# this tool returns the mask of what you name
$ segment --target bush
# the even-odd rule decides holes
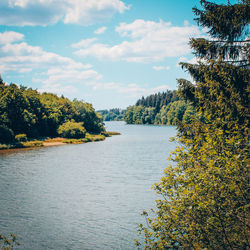
[[[84,138],[86,133],[86,129],[83,127],[83,123],[78,123],[73,120],[72,121],[68,121],[64,123],[60,126],[59,127],[57,131],[59,135],[66,138],[70,138],[77,139]]]
[[[109,137],[113,135],[121,135],[119,132],[107,131],[103,132],[100,134],[106,136],[104,137]]]
[[[33,147],[43,147],[43,142],[41,141],[36,140],[34,141],[30,141],[21,143],[22,147],[26,148]],[[20,147],[20,146],[21,145],[17,146]]]
[[[71,144],[80,144],[89,142],[90,140],[86,138],[82,138],[80,139],[67,139],[63,141],[64,143]]]
[[[27,135],[25,134],[19,134],[15,136],[15,140],[19,142],[26,142],[27,140]]]
[[[12,130],[7,127],[3,125],[1,125],[0,128],[0,143],[5,143],[12,142],[14,139],[14,134]]]
[[[4,144],[0,144],[0,150],[8,149],[12,146]]]
[[[89,134],[87,134],[86,137],[89,141],[93,142],[97,141],[101,141],[105,140],[106,137],[103,135]]]

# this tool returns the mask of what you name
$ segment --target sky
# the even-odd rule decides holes
[[[183,78],[191,80],[178,64],[181,61],[195,63],[196,61],[188,44],[190,37],[207,37],[206,30],[196,24],[192,10],[194,6],[200,8],[199,0],[59,0],[0,0],[0,74],[6,83],[14,83],[36,89],[41,92],[51,92],[72,99],[76,98],[93,104],[95,109],[125,108],[130,105],[134,105],[137,99],[155,93],[178,88],[176,79]],[[217,0],[216,3],[227,3],[227,0]],[[232,5],[236,1],[231,0]]]

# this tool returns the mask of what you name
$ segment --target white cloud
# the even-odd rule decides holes
[[[94,37],[95,38],[92,38],[84,39],[77,43],[71,45],[71,47],[76,48],[86,48],[88,47],[98,39]]]
[[[64,86],[61,84],[58,83],[54,84],[47,83],[43,84],[42,88],[38,89],[41,93],[46,92],[53,93],[59,95],[64,95],[66,96],[70,94],[74,94],[77,93],[77,88],[75,86],[69,85]]]
[[[198,57],[194,57],[191,59],[189,59],[185,57],[180,57],[178,60],[177,66],[181,66],[178,64],[181,62],[183,62],[191,64],[198,64],[199,61],[205,62],[203,60],[196,58]]]
[[[168,70],[170,70],[170,67],[168,66],[153,66],[153,69],[157,71]]]
[[[136,62],[147,63],[155,61],[161,61],[168,57],[182,56],[190,53],[188,42],[191,37],[201,36],[201,32],[197,26],[174,26],[169,22],[165,22],[161,20],[159,22],[140,20],[136,20],[130,24],[122,23],[115,29],[120,35],[122,37],[127,37],[129,41],[124,41],[119,44],[111,46],[107,44],[97,43],[92,43],[89,47],[80,49],[74,53],[83,57],[89,56],[93,56],[100,59],[121,60],[132,62]]]
[[[76,92],[78,84],[84,84],[89,81],[97,81],[101,79],[102,75],[92,69],[90,64],[84,64],[77,62],[70,58],[61,56],[57,54],[45,51],[41,48],[37,46],[31,46],[21,40],[25,37],[19,33],[12,34],[8,36],[4,33],[0,33],[0,38],[9,43],[0,45],[0,73],[8,73],[12,72],[25,74],[34,71],[40,71],[39,76],[33,79],[33,81],[42,83],[43,85],[40,91],[47,91],[59,94],[63,94]],[[18,38],[22,41],[17,42]]]
[[[94,31],[94,33],[100,35],[98,34],[103,34],[107,29],[108,28],[104,26],[102,27],[101,27]]]
[[[8,44],[10,43],[19,41],[24,39],[24,35],[23,34],[11,31],[7,31],[3,33],[0,33],[0,44]]]
[[[126,84],[114,82],[97,82],[90,84],[92,85],[94,90],[111,90],[121,94],[127,94],[128,97],[131,97],[138,98],[144,95],[144,96],[147,95],[160,92],[163,91],[165,91],[170,88],[166,85],[161,85],[156,87],[150,88],[142,87],[137,84]]]
[[[130,8],[123,1],[119,0],[0,0],[0,25],[21,26],[30,25],[28,26],[40,25],[44,26],[50,24],[54,24],[61,20],[65,23],[73,23],[81,25],[87,25],[99,22],[102,22],[112,17],[116,12],[121,13]]]

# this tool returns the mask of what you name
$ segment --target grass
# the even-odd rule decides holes
[[[97,141],[101,141],[105,140],[106,137],[103,135],[99,135],[86,133],[86,134],[85,138],[92,142]]]
[[[48,143],[52,143],[59,142],[69,144],[78,144],[90,142],[101,141],[105,140],[106,137],[109,137],[115,135],[120,135],[120,133],[116,132],[109,132],[105,131],[100,134],[94,134],[86,133],[85,138],[75,139],[70,139],[58,137],[54,138],[46,138],[44,139],[40,138],[40,140],[31,140],[24,142],[16,142],[12,144],[0,144],[0,150],[8,149],[21,148],[29,148],[42,147],[44,146],[44,142]]]
[[[55,138],[47,138],[43,141],[46,142],[64,142],[65,140],[65,138],[57,137]]]
[[[90,141],[86,138],[76,139],[66,139],[64,137],[62,142],[69,144],[79,144],[88,142]]]
[[[35,141],[20,142],[20,143],[24,148],[35,147],[43,147],[43,141],[33,140]]]
[[[121,133],[112,131],[107,131],[103,133],[106,137],[109,137],[115,135],[121,135]]]
[[[0,144],[0,150],[6,149],[10,149],[11,147],[11,145],[4,144]]]

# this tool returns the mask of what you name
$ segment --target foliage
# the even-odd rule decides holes
[[[35,140],[32,141],[22,142],[20,144],[16,145],[14,145],[18,148],[22,147],[27,148],[39,147],[43,147],[43,141]]]
[[[15,246],[19,246],[20,244],[17,240],[17,239],[16,235],[12,234],[11,233],[10,237],[6,236],[3,236],[1,233],[0,236],[0,248],[3,250],[10,250],[14,249]]]
[[[106,132],[102,132],[102,136],[103,135],[106,137],[110,137],[114,135],[121,135],[121,133],[112,131],[104,131]]]
[[[87,103],[74,99],[72,103],[72,105],[76,113],[73,117],[76,122],[83,122],[84,124],[85,129],[90,133],[100,133],[105,130],[103,124],[103,120],[101,116],[101,115],[96,112],[95,111],[92,105],[92,104]]]
[[[59,126],[58,130],[58,134],[63,137],[66,138],[73,138],[75,139],[84,138],[86,133],[86,129],[83,127],[83,123],[77,123],[73,120],[69,121],[68,121]]]
[[[66,139],[65,141],[65,138],[62,142],[69,144],[80,144],[85,143],[91,141],[87,138],[83,138],[79,139]]]
[[[5,125],[0,125],[0,142],[4,143],[8,143],[13,141],[14,139],[14,134],[12,130]]]
[[[136,106],[152,107],[156,108],[155,109],[157,113],[162,107],[167,105],[172,102],[179,100],[179,98],[177,94],[177,91],[172,91],[168,90],[168,91],[162,93],[158,93],[150,95],[145,98],[143,97],[136,102]]]
[[[186,123],[190,123],[190,122],[196,114],[192,105],[184,101],[179,100],[177,101],[171,102],[167,105],[162,106],[158,113],[157,111],[156,113],[156,107],[132,106],[128,107],[126,111],[124,116],[124,120],[129,124],[148,124],[171,125],[177,125],[178,121],[183,121],[184,116],[185,117],[185,121]]]
[[[171,157],[174,163],[165,169],[161,182],[153,187],[161,197],[156,202],[155,219],[149,219],[147,212],[142,213],[146,216],[148,226],[139,225],[139,233],[144,233],[146,249],[249,249],[249,243],[249,203],[248,190],[249,186],[248,129],[248,102],[249,90],[248,86],[249,72],[249,58],[246,53],[250,43],[247,39],[247,26],[249,22],[249,1],[242,1],[238,4],[232,5],[220,5],[203,0],[200,0],[203,10],[193,9],[197,17],[198,24],[208,28],[213,40],[209,41],[204,39],[191,39],[190,43],[195,55],[204,60],[196,65],[182,63],[182,67],[186,69],[195,80],[195,84],[183,79],[179,79],[179,94],[193,105],[197,114],[202,114],[203,119],[192,118],[190,124],[178,123],[178,141],[183,145],[178,147]]]
[[[92,142],[97,141],[101,141],[105,140],[106,136],[105,138],[105,135],[99,135],[91,134],[87,133],[86,136],[87,139]]]
[[[196,113],[194,110],[193,106],[184,101],[179,100],[168,104],[167,106],[163,106],[160,111],[156,116],[155,119],[154,123],[157,124],[173,125],[177,125],[179,123],[178,122],[182,121],[186,123],[190,123],[192,119],[196,116],[197,117]]]
[[[15,140],[18,142],[26,142],[27,140],[27,135],[25,134],[19,134],[15,136]]]
[[[98,110],[97,112],[101,114],[103,118],[104,121],[122,121],[124,118],[124,114],[125,110],[120,109],[116,108],[108,110]]]
[[[11,148],[11,145],[1,144],[0,145],[0,150],[9,149]]]
[[[0,143],[12,143],[15,135],[22,134],[26,134],[28,138],[51,137],[58,136],[58,127],[67,121],[73,119],[77,122],[83,122],[86,130],[92,133],[100,133],[104,130],[102,118],[95,111],[91,104],[76,100],[71,101],[63,96],[61,97],[51,93],[45,93],[41,94],[36,90],[22,86],[19,87],[13,83],[8,85],[4,83],[0,77]]]

